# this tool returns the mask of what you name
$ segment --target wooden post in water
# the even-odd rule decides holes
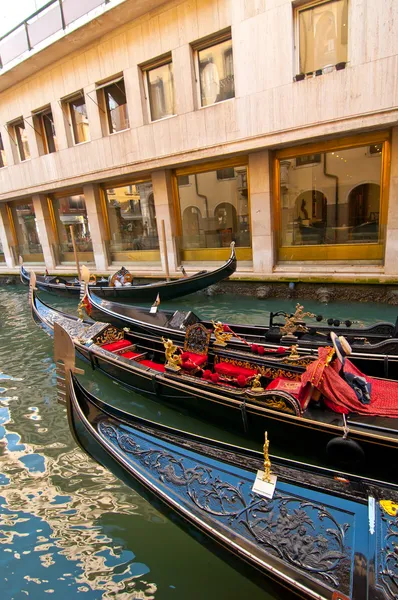
[[[79,282],[81,279],[80,268],[78,256],[75,239],[74,234],[73,226],[71,224],[70,227],[70,231],[73,248],[75,261],[76,263],[77,270]]]
[[[165,229],[165,225],[164,220],[161,220],[162,241],[164,259],[165,263],[165,267],[166,279],[168,281],[170,280],[169,271],[169,267],[167,249],[166,238]]]

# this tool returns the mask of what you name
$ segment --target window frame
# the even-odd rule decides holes
[[[96,93],[100,92],[102,99],[105,115],[106,124],[109,135],[117,134],[130,129],[130,121],[129,110],[126,91],[125,80],[124,76],[120,75],[109,80],[96,86]],[[128,126],[123,129],[113,131],[112,129],[111,110],[106,92],[106,88],[112,85],[116,85],[121,82],[123,82],[124,89],[124,93],[126,100],[125,105],[127,110],[127,114]],[[125,106],[123,105],[119,105],[119,106]]]
[[[337,0],[307,0],[294,7],[294,40],[295,58],[294,62],[296,70],[295,75],[301,73],[300,68],[300,25],[299,14],[302,12],[323,4],[327,4],[335,2]],[[348,4],[347,25],[347,37],[349,33],[350,13],[350,4],[347,0]],[[349,43],[347,40],[347,51],[346,62],[349,62]],[[322,69],[322,72],[326,68],[326,64]],[[331,66],[335,68],[335,65]]]
[[[40,127],[41,136],[42,140],[42,146],[45,154],[51,154],[57,152],[58,150],[57,138],[55,129],[55,125],[52,108],[49,106],[41,110],[33,112],[33,118],[38,120]],[[50,150],[49,145],[46,126],[45,125],[44,118],[49,114],[51,114],[52,118],[51,120],[54,127],[53,142],[54,150]]]
[[[11,127],[15,137],[15,142],[18,154],[19,161],[20,163],[25,162],[31,160],[30,150],[29,145],[29,141],[27,140],[28,147],[29,151],[29,157],[26,157],[24,148],[22,138],[20,134],[19,127],[22,123],[23,126],[22,129],[26,130],[25,125],[25,121],[23,117],[14,121],[7,126]]]
[[[1,132],[0,133],[0,169],[4,168],[8,166],[7,162],[7,158],[5,150]]]
[[[315,248],[317,255],[317,260],[321,261],[344,260],[384,260],[386,236],[382,229],[387,227],[391,144],[391,133],[387,130],[363,134],[334,139],[316,143],[290,147],[274,152],[272,160],[274,208],[276,212],[274,222],[275,229],[274,234],[278,261],[300,261],[313,260]],[[305,155],[342,150],[371,145],[383,143],[380,185],[380,194],[379,239],[378,243],[347,243],[320,245],[296,246],[281,246],[282,215],[281,210],[280,179],[280,163],[287,159],[291,159],[301,155]]]
[[[159,67],[171,64],[173,69],[173,101],[175,112],[176,110],[176,100],[174,80],[174,66],[171,53],[167,53],[167,54],[140,65],[142,76],[143,85],[148,117],[148,122],[153,123],[174,117],[178,114],[176,112],[157,119],[154,119],[152,115],[152,109],[150,95],[149,72]]]
[[[201,39],[191,44],[193,55],[194,70],[196,83],[196,88],[197,108],[202,109],[235,99],[236,97],[235,82],[234,55],[233,46],[232,31],[230,27],[226,29]],[[229,40],[231,41],[232,49],[232,62],[234,78],[234,93],[233,97],[210,104],[204,105],[202,103],[202,96],[200,76],[200,71],[199,52],[220,44]]]
[[[67,106],[69,120],[71,132],[71,137],[73,146],[75,146],[86,143],[91,141],[89,121],[88,118],[87,111],[86,109],[86,114],[88,122],[88,139],[81,141],[76,141],[75,130],[77,127],[75,117],[75,111],[72,110],[71,104],[76,101],[80,99],[84,101],[84,105],[87,106],[86,98],[83,91],[82,91],[75,94],[64,99],[63,101]]]

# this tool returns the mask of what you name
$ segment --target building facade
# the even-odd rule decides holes
[[[52,38],[41,39],[55,19],[58,2],[28,20],[23,30],[31,34],[28,48],[17,48],[19,30],[0,40],[0,202],[0,273],[16,269],[19,254],[25,262],[54,272],[73,269],[72,228],[81,260],[99,272],[111,272],[121,263],[140,273],[157,275],[166,268],[166,256],[171,273],[177,273],[180,263],[193,268],[225,260],[232,240],[236,244],[240,276],[263,278],[352,276],[392,281],[398,277],[398,57],[398,3],[394,0],[221,0],[125,1],[69,0],[88,14],[83,24],[69,19]],[[33,33],[39,41],[36,46],[30,42]]]

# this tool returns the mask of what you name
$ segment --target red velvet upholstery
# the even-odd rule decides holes
[[[162,364],[156,363],[150,360],[143,360],[139,363],[144,365],[160,372],[164,372],[165,370],[165,366]]]
[[[224,362],[218,362],[214,367],[215,371],[220,375],[233,378],[237,378],[240,374],[247,378],[255,376],[257,374],[257,370],[239,366]]]
[[[207,355],[203,355],[190,352],[186,351],[181,354],[182,364],[183,369],[191,371],[195,370],[203,365],[207,363]]]
[[[138,356],[140,356],[140,353],[130,351],[126,351],[126,352],[121,353],[121,356],[128,359],[133,359]]]
[[[131,342],[125,339],[120,340],[102,345],[102,348],[111,352],[115,352],[124,348],[132,345]]]
[[[295,397],[299,401],[300,405],[303,410],[307,407],[309,399],[308,396],[308,392],[302,384],[301,381],[293,381],[279,377],[269,383],[266,388],[267,392],[269,390],[282,391],[287,393]]]

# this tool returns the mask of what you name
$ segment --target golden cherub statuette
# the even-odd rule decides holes
[[[224,331],[224,327],[223,323],[219,321],[215,323],[212,319],[211,323],[212,322],[214,329],[214,333],[216,340],[213,345],[222,346],[226,346],[228,341],[233,337],[233,334]]]
[[[261,374],[257,374],[254,378],[252,382],[251,392],[259,393],[264,391],[264,389],[261,385]]]
[[[170,339],[166,339],[162,337],[162,340],[164,344],[166,361],[165,366],[166,369],[174,371],[179,371],[181,368],[181,358],[179,354],[177,354],[178,348]]]
[[[296,360],[300,358],[300,356],[297,351],[298,346],[299,345],[295,344],[290,347],[290,355],[287,357],[291,360]]]

